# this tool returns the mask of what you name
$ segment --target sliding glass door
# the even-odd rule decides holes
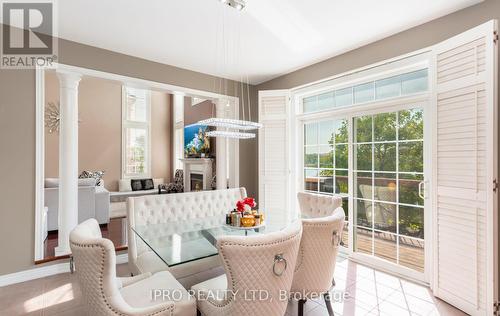
[[[424,144],[423,111],[420,107],[408,110],[353,117],[352,122],[353,144],[353,181],[354,185],[353,196],[354,218],[354,246],[353,251],[374,256],[420,272],[424,272],[425,262],[424,239],[424,202],[422,189],[424,184]]]
[[[425,268],[425,248],[424,225],[425,221],[424,194],[424,106],[409,107],[403,104],[391,112],[372,110],[363,114],[352,113],[343,117],[317,121],[306,122],[304,126],[303,165],[303,186],[305,191],[341,195],[346,216],[346,224],[341,244],[357,256],[366,259],[374,258],[382,259],[381,263],[388,262],[411,270],[413,275],[423,275]]]

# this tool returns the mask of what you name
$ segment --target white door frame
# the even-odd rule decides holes
[[[222,99],[228,101],[232,108],[230,112],[235,118],[239,118],[239,98],[207,91],[195,89],[143,79],[100,71],[82,67],[68,65],[59,63],[54,63],[55,67],[37,67],[35,71],[36,91],[36,97],[35,106],[36,110],[35,161],[36,166],[35,175],[35,235],[34,258],[35,262],[44,259],[43,246],[44,243],[42,221],[43,223],[44,197],[44,180],[45,176],[44,171],[45,167],[44,163],[45,149],[45,126],[44,122],[45,110],[45,70],[62,70],[77,73],[82,75],[121,82],[126,85],[138,88],[151,89],[162,91],[170,94],[174,94],[195,97],[217,101]],[[230,167],[230,174],[233,178],[229,182],[237,188],[239,184],[239,141],[236,140],[230,144],[234,148],[229,151]]]

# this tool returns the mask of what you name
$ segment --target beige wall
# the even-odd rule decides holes
[[[89,77],[84,77],[79,84],[79,117],[81,121],[79,125],[79,155],[78,168],[80,173],[85,170],[94,171],[105,170],[104,180],[105,186],[110,191],[118,191],[118,181],[121,177],[121,116],[122,86],[120,82]],[[152,178],[163,178],[168,182],[171,177],[171,119],[171,110],[170,95],[162,92],[152,91],[151,98],[151,147]],[[58,177],[59,133],[49,133],[46,127],[45,142],[45,177]],[[45,96],[46,103],[51,102],[57,103],[59,99],[59,84],[55,72],[51,71],[46,73]]]
[[[193,124],[201,120],[209,118],[215,116],[215,108],[213,104],[210,100],[207,100],[196,105],[197,106],[192,106],[192,97],[185,97],[184,104],[184,124],[187,125]]]
[[[163,92],[152,91],[151,96],[151,162],[152,166],[151,173],[153,178],[164,178],[165,182],[170,183],[172,176],[172,167],[173,153],[172,148],[173,126],[171,95]]]
[[[35,172],[35,70],[8,70],[0,69],[0,173],[2,177],[0,184],[0,252],[6,254],[0,264],[0,275],[28,269],[34,266],[34,258],[35,194],[34,190]],[[212,92],[220,92],[215,89],[216,77],[142,59],[65,40],[59,40],[59,61],[64,64],[73,65],[148,80]],[[240,184],[246,187],[250,195],[255,195],[257,180],[257,140],[247,140],[240,143]],[[228,92],[241,91],[237,83],[229,80],[225,84]],[[252,110],[256,113],[256,103]]]

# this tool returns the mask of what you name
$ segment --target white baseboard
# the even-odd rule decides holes
[[[0,287],[32,280],[49,276],[62,273],[70,273],[70,267],[69,262],[64,262],[62,263],[47,265],[13,273],[10,274],[0,275]],[[124,253],[116,256],[116,263],[119,264],[128,263],[128,253]]]
[[[70,272],[69,262],[63,262],[65,263],[54,264],[22,271],[17,272],[0,276],[0,287],[23,282],[36,279],[45,277],[57,274]]]

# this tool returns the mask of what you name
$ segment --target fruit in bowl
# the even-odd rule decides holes
[[[255,226],[255,219],[253,215],[244,215],[241,219],[241,226],[246,227],[251,227]]]

